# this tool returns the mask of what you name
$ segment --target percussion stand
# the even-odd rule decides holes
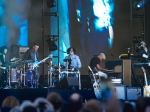
[[[10,77],[10,67],[9,65],[8,76],[8,85],[4,88],[7,89],[11,89],[12,87],[11,88]]]
[[[26,87],[26,83],[25,85],[26,79],[26,75],[25,68],[25,64],[24,62],[23,71],[21,74],[21,84],[22,82],[24,86],[25,87]],[[23,83],[22,81],[24,75],[24,78]]]
[[[52,58],[50,58],[50,65],[48,67],[48,88],[53,86],[52,83],[52,71],[53,73],[52,68]]]
[[[35,78],[36,80],[35,83],[36,81],[35,88],[38,88],[39,80],[39,76],[37,75],[40,75],[36,72],[38,72],[38,67],[35,67],[36,71],[35,69]],[[31,82],[33,88],[33,77],[34,77],[32,73],[31,78]]]
[[[79,69],[77,73],[79,74],[79,90],[81,90],[81,81],[80,72]]]
[[[59,80],[60,82],[61,74],[61,67],[59,62]]]
[[[68,76],[68,71],[69,61],[67,59],[67,69],[66,67],[67,71],[67,78]]]
[[[53,66],[49,65],[48,70],[48,86],[51,87],[52,87],[52,67]]]

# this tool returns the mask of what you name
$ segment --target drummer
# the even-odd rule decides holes
[[[80,62],[79,56],[75,55],[76,51],[73,47],[71,47],[67,49],[67,54],[69,55],[65,57],[64,62],[64,66],[68,69],[75,69],[73,70],[78,71],[79,69],[79,67],[80,69],[82,65],[81,64],[81,60]],[[78,77],[78,75],[76,74],[77,79]]]
[[[0,66],[3,67],[8,67],[8,64],[6,60],[6,55],[8,50],[6,46],[2,46],[0,49],[0,59],[1,65]],[[7,74],[6,70],[0,68],[0,85],[2,81],[7,82]]]

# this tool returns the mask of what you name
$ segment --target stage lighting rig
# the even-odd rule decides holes
[[[134,0],[133,3],[133,7],[136,11],[137,10],[141,9],[144,4],[144,0]]]
[[[132,43],[139,43],[139,41],[137,37],[138,36],[133,36],[132,39]]]
[[[47,7],[51,8],[56,6],[56,4],[55,0],[47,0]]]
[[[46,35],[45,37],[47,38],[46,41],[48,43],[49,51],[53,51],[57,50],[57,46],[55,42],[56,41],[58,40],[58,35]]]

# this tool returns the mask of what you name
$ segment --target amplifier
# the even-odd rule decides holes
[[[111,79],[111,82],[115,84],[121,84],[122,83],[122,79]]]
[[[140,87],[128,87],[126,88],[127,96],[127,100],[137,100],[138,98],[138,97],[142,96],[143,92],[142,94],[142,88]]]
[[[114,89],[115,89],[116,94],[117,98],[122,100],[126,100],[126,87],[123,85],[115,85]]]
[[[10,50],[10,52],[14,54],[20,53],[24,53],[30,48],[26,46],[15,45],[11,45]]]

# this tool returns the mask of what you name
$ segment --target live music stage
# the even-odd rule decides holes
[[[97,56],[101,53],[105,54],[105,60],[100,61],[100,66],[112,72],[105,72],[114,84],[115,82],[115,89],[118,98],[124,100],[137,100],[138,97],[143,95],[143,87],[145,86],[144,71],[141,67],[145,66],[150,66],[149,62],[145,63],[140,62],[141,57],[137,57],[138,51],[142,47],[139,42],[146,41],[145,45],[149,50],[150,44],[150,1],[146,0],[141,0],[145,2],[139,2],[140,0],[3,0],[0,3],[0,55],[3,59],[0,59],[0,74],[2,69],[7,77],[6,79],[0,78],[1,83],[7,82],[0,91],[0,105],[5,97],[12,95],[16,96],[20,101],[27,100],[33,100],[38,97],[46,97],[48,93],[54,91],[60,94],[66,102],[72,93],[76,92],[82,95],[84,101],[92,98],[96,98],[93,87],[91,75],[88,67],[92,58]],[[78,56],[73,59],[79,58],[81,62],[80,67],[65,68],[64,65],[71,60],[66,59],[64,58],[70,54],[66,50],[71,47],[75,48],[74,53]],[[38,43],[38,52],[30,57],[33,57],[38,62],[34,68],[32,60],[24,58],[28,49],[32,48],[34,43]],[[3,48],[6,47],[8,51],[4,56],[1,48]],[[4,60],[7,61],[7,67],[3,68],[3,64]],[[27,81],[33,82],[26,88]],[[12,83],[17,84],[17,87],[12,87],[11,86]],[[65,86],[71,86],[68,90]],[[53,86],[59,86],[54,89]],[[150,61],[147,57],[146,61]],[[63,75],[68,78],[63,78]],[[150,52],[147,56],[150,56]],[[56,85],[57,82],[60,85]],[[45,87],[51,87],[49,88],[43,88]],[[70,84],[73,83],[73,86]]]

